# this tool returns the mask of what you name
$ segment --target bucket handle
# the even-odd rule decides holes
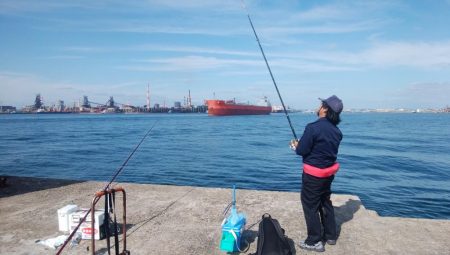
[[[238,243],[238,239],[236,233],[235,234],[234,230],[228,230],[233,236],[235,240],[236,246],[240,253],[241,252],[247,252],[249,250],[250,246],[250,245],[246,239],[243,240],[247,243],[247,248],[245,250],[241,250],[240,248],[240,244]]]

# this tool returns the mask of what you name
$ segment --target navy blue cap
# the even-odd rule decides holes
[[[319,98],[321,101],[326,103],[334,112],[338,113],[338,114],[342,112],[343,108],[343,104],[341,99],[339,99],[336,95],[332,95],[332,96],[326,99],[323,99]]]

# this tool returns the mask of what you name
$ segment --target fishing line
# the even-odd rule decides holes
[[[255,36],[256,40],[258,43],[261,52],[269,72],[274,85],[282,105],[291,130],[295,139],[298,140],[297,136],[295,132],[291,121],[288,113],[285,106],[284,102],[282,98],[275,80],[268,62],[266,57],[255,29],[246,6],[244,0],[241,0],[242,4],[242,8],[246,11],[248,19]]]
[[[137,150],[153,129],[158,122],[160,120],[156,120],[156,121],[146,133],[127,158],[115,173],[111,179],[108,183],[103,189],[103,191],[106,191],[114,181],[120,173]],[[57,255],[59,255],[67,244],[70,241],[81,225],[86,219],[92,209],[90,208],[85,215],[79,222],[77,226],[74,228],[69,236],[65,241],[56,254]],[[101,198],[96,196],[93,202],[94,203],[96,203]]]

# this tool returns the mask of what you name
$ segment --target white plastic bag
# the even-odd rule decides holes
[[[40,240],[38,243],[46,246],[56,250],[57,248],[63,244],[68,237],[68,235],[60,235],[60,236],[53,238],[52,238],[45,240]]]

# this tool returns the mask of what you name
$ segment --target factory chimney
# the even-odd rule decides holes
[[[149,85],[148,83],[147,98],[147,111],[150,111],[150,92]]]

